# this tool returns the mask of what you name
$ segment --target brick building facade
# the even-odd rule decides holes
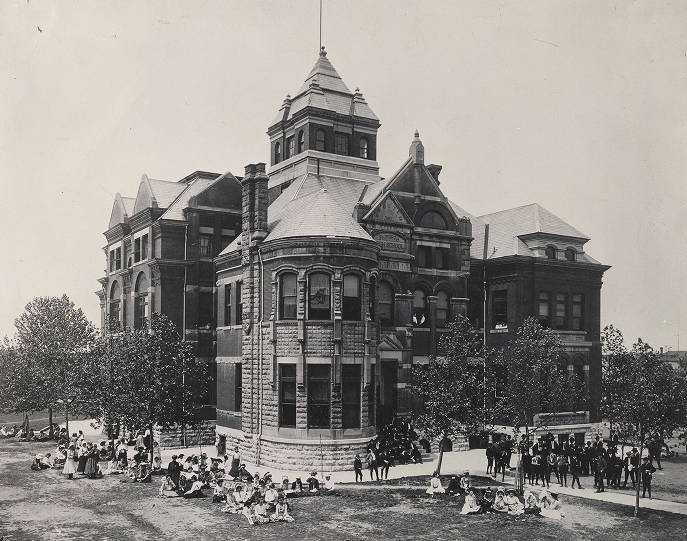
[[[270,168],[263,163],[246,165],[244,177],[197,172],[175,183],[143,179],[136,199],[116,197],[106,238],[107,267],[100,292],[103,325],[109,319],[121,325],[142,326],[150,311],[165,313],[177,323],[186,338],[196,342],[198,355],[214,362],[216,374],[216,408],[208,412],[229,444],[239,444],[246,460],[270,467],[348,469],[354,453],[361,452],[380,424],[410,411],[410,368],[438,354],[437,343],[450,317],[467,314],[485,333],[490,345],[503,343],[528,314],[560,332],[568,354],[568,368],[583,377],[590,397],[580,405],[590,422],[598,420],[600,369],[600,287],[605,267],[583,251],[589,238],[536,204],[484,216],[473,216],[445,197],[441,189],[441,165],[425,164],[425,149],[416,131],[407,158],[390,178],[381,178],[376,158],[379,121],[359,90],[350,91],[323,51],[296,95],[287,97],[268,128]],[[561,427],[572,432],[586,427]]]

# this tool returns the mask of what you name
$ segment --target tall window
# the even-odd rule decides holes
[[[361,136],[360,141],[360,157],[363,158],[368,158],[368,142],[367,138]]]
[[[344,364],[342,367],[342,424],[344,429],[349,428],[360,428],[361,393],[361,365],[354,365]]]
[[[336,133],[335,136],[335,153],[341,155],[348,155],[348,134]]]
[[[435,268],[440,269],[448,269],[449,250],[446,248],[435,248]]]
[[[576,253],[575,249],[571,248],[569,248],[565,250],[565,256],[566,260],[571,261],[575,261],[576,259]]]
[[[556,252],[556,248],[553,246],[547,246],[545,250],[545,254],[548,259],[556,259],[557,257]]]
[[[281,160],[281,144],[280,142],[276,142],[274,148],[274,163],[276,164],[280,162]]]
[[[146,314],[148,302],[148,281],[144,273],[140,273],[136,281],[135,289],[134,310],[134,327],[137,329],[144,329],[146,326]]]
[[[427,211],[422,217],[420,223],[421,226],[433,228],[438,229],[447,229],[447,225],[445,220],[441,214],[435,211]]]
[[[293,136],[287,139],[287,149],[285,155],[285,159],[287,159],[295,155],[295,142]]]
[[[324,129],[317,129],[316,134],[316,139],[315,146],[316,150],[321,151],[326,151],[326,135]]]
[[[554,328],[558,330],[563,330],[567,329],[568,311],[568,298],[567,294],[562,293],[558,293],[555,295],[554,318]]]
[[[211,241],[212,239],[210,235],[200,235],[199,239],[200,253],[200,257],[212,257],[211,248]]]
[[[428,268],[432,266],[431,261],[432,263],[432,252],[431,247],[427,246],[418,246],[417,251],[417,263],[419,267]]]
[[[307,368],[308,396],[308,428],[329,428],[330,424],[330,393],[331,389],[330,376],[330,365],[326,364],[309,364]]]
[[[242,404],[242,364],[239,362],[234,364],[234,411],[240,412]]]
[[[286,273],[281,275],[280,279],[279,300],[279,318],[283,320],[296,319],[297,313],[297,276],[293,273]]]
[[[492,292],[492,329],[507,329],[507,290],[498,290]]]
[[[141,259],[145,261],[148,257],[148,234],[144,234],[141,238]]]
[[[243,318],[242,309],[243,305],[242,304],[242,282],[238,281],[236,284],[236,297],[235,306],[236,310],[235,317],[235,324],[241,323]]]
[[[121,246],[110,251],[110,273],[121,269]]]
[[[394,320],[394,291],[392,287],[388,282],[380,281],[378,289],[377,312],[377,318],[383,325],[388,324],[392,324]]]
[[[342,316],[343,320],[348,320],[357,321],[361,320],[361,302],[360,279],[358,276],[351,274],[345,274],[343,280],[343,297]]]
[[[449,319],[450,317],[450,302],[449,295],[445,291],[441,290],[437,293],[436,320],[436,327],[444,327]]]
[[[572,330],[584,330],[584,295],[580,294],[574,294],[572,297]]]
[[[423,326],[427,325],[428,321],[426,310],[426,296],[425,292],[421,289],[417,289],[414,291],[413,304],[413,323],[417,326]]]
[[[330,279],[329,275],[322,273],[312,273],[309,278],[308,319],[317,320],[317,319],[324,320],[331,319],[331,305],[330,300],[331,298]]]
[[[134,240],[134,262],[139,262],[141,259],[141,238],[139,237]]]
[[[227,326],[231,325],[231,284],[225,284],[224,289],[224,325]]]
[[[302,153],[304,151],[305,147],[305,139],[303,130],[300,130],[298,134],[298,153]]]
[[[118,282],[114,282],[111,287],[110,295],[109,314],[109,321],[110,329],[116,331],[120,329],[120,296],[121,294]]]
[[[280,409],[279,426],[296,427],[296,364],[279,364],[279,383]]]
[[[543,327],[547,328],[551,326],[550,315],[550,293],[545,291],[540,291],[538,298],[538,318],[540,323]]]
[[[198,322],[199,326],[213,325],[214,314],[213,303],[214,298],[212,292],[202,291],[198,293]]]

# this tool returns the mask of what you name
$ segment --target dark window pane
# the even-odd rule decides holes
[[[568,298],[566,294],[557,293],[555,297],[554,314],[554,325],[555,329],[559,330],[563,330],[567,329],[567,316],[568,312],[567,301]]]
[[[437,321],[436,322],[436,327],[444,327],[446,323],[450,317],[450,308],[449,295],[443,291],[439,291],[437,294],[436,317]]]
[[[556,259],[556,248],[552,246],[548,246],[545,251],[546,257],[549,259]]]
[[[540,291],[538,299],[538,315],[539,321],[542,326],[547,328],[550,327],[550,292]]]
[[[296,426],[296,364],[279,364],[280,382],[280,417],[279,422],[280,426]]]
[[[330,375],[330,365],[307,365],[308,385],[308,426],[311,428],[328,428],[330,425],[330,388],[331,384]]]
[[[507,329],[507,290],[492,291],[492,329]]]
[[[360,157],[363,158],[367,158],[368,156],[368,140],[364,137],[363,136],[360,140]]]
[[[224,310],[224,325],[227,326],[231,325],[231,284],[226,284],[224,287],[224,299],[225,303]]]
[[[383,281],[379,283],[378,294],[377,319],[383,324],[388,324],[393,323],[394,317],[394,291],[390,284]]]
[[[236,311],[234,324],[238,324],[242,322],[243,317],[242,310],[242,282],[236,282],[236,296],[235,305]]]
[[[242,365],[243,364],[239,363],[234,364],[235,372],[234,386],[235,392],[235,396],[234,411],[241,411],[242,401]]]
[[[342,415],[343,428],[360,428],[361,386],[361,365],[342,365],[342,406],[343,410]]]
[[[447,229],[447,225],[445,220],[442,215],[435,211],[427,211],[422,217],[420,223],[421,226],[440,229]]]
[[[316,132],[316,144],[315,146],[316,150],[321,151],[326,151],[326,135],[324,130],[319,128]]]
[[[335,153],[342,155],[348,155],[348,135],[339,133],[335,133]]]

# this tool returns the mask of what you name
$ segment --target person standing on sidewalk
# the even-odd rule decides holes
[[[362,466],[362,462],[358,454],[356,454],[354,461],[355,481],[356,483],[360,480],[361,483],[363,481]]]
[[[653,474],[656,470],[651,461],[649,456],[643,458],[643,462],[640,468],[641,473],[641,477],[643,488],[643,492],[642,497],[646,497],[646,492],[648,491],[650,500],[652,498],[651,491],[651,483]]]
[[[582,488],[580,483],[579,476],[581,472],[581,465],[580,458],[578,454],[573,454],[570,459],[570,472],[572,477],[571,488],[575,488],[575,483],[577,480],[578,488]]]
[[[370,448],[367,455],[366,459],[368,464],[368,468],[370,475],[371,480],[373,480],[373,471],[376,476],[376,480],[379,481],[379,474],[377,460],[377,456],[373,448]]]
[[[606,473],[607,465],[607,459],[605,451],[597,456],[596,462],[595,485],[597,488],[596,493],[604,492],[604,477]]]

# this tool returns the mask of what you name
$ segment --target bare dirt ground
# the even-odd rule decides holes
[[[354,540],[417,539],[421,540],[526,539],[566,541],[604,539],[686,539],[687,517],[659,512],[643,511],[640,520],[632,519],[632,508],[569,497],[561,497],[566,513],[564,520],[556,521],[533,516],[512,517],[491,514],[466,517],[458,515],[463,498],[429,498],[424,493],[426,479],[405,478],[384,485],[370,484],[364,489],[342,485],[336,495],[307,497],[290,500],[295,523],[250,526],[243,517],[221,513],[219,504],[213,504],[210,498],[192,500],[156,498],[158,483],[143,485],[123,482],[120,475],[99,480],[67,480],[56,470],[33,472],[29,467],[33,453],[50,451],[54,446],[43,443],[21,443],[0,439],[0,537],[3,541],[18,540],[109,540],[192,539],[196,540],[231,539],[258,540],[268,536],[275,539]]]

